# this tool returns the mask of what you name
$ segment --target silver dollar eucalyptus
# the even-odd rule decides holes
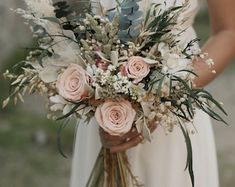
[[[121,2],[119,2],[119,10],[115,9],[115,10],[120,12],[118,13],[119,17],[119,32],[118,34],[120,39],[125,42],[132,40],[134,40],[140,33],[140,24],[141,24],[143,20],[142,18],[143,12],[139,10],[139,7],[138,2],[142,1],[140,0],[124,0]],[[116,13],[115,11],[111,10],[108,12],[108,16],[111,20],[113,18]]]

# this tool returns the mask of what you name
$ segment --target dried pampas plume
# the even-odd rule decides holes
[[[54,11],[53,3],[52,0],[24,0],[29,10],[35,14],[36,16],[40,17],[45,16],[43,17],[48,17],[55,16]]]

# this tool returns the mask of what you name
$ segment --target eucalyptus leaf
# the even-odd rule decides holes
[[[137,3],[135,0],[124,0],[120,5],[122,9],[130,9],[139,5]]]
[[[131,21],[139,19],[142,15],[144,13],[142,11],[138,11],[130,15],[127,15],[127,19]]]
[[[141,19],[138,19],[132,20],[131,24],[133,25],[131,26],[139,26],[141,23],[142,25],[143,19],[139,18]]]
[[[119,28],[122,30],[125,30],[129,28],[130,27],[130,23],[132,23],[125,17],[127,16],[120,16]]]
[[[140,31],[138,27],[130,27],[129,31],[129,35],[133,38],[137,37],[140,33]]]
[[[190,92],[191,90],[191,89],[188,84],[188,82],[187,82],[181,78],[175,75],[172,76],[173,80],[179,81],[177,82],[181,83],[182,83],[182,84],[186,90]]]
[[[130,36],[128,32],[128,30],[120,30],[118,33],[119,38],[124,41],[127,42],[130,40]]]
[[[193,102],[191,97],[188,97],[187,102],[187,109],[189,114],[191,118],[192,120],[194,116],[194,111],[192,103]]]
[[[218,114],[208,107],[200,107],[200,109],[201,109],[211,117],[217,121],[223,122],[224,124],[228,125],[228,123],[220,116],[218,115],[220,114]]]
[[[186,131],[180,122],[180,127],[185,139],[187,151],[187,160],[185,170],[188,169],[188,170],[190,177],[192,185],[192,187],[194,187],[194,178],[193,163],[193,156],[192,147],[191,140],[187,131],[187,129]]]
[[[119,30],[120,28],[118,35],[121,40],[125,42],[127,42],[135,39],[140,33],[139,25],[141,24],[142,20],[141,18],[143,13],[139,10],[139,6],[137,2],[140,2],[136,0],[125,0],[120,3],[121,15],[120,19],[119,20]]]
[[[110,21],[112,21],[116,14],[115,12],[111,11],[107,11],[106,15]]]
[[[227,113],[219,103],[212,97],[211,97],[208,95],[202,94],[204,95],[201,95],[199,96],[205,98],[210,101],[214,104],[226,115],[229,115]]]

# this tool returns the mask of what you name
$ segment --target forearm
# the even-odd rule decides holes
[[[231,30],[224,30],[217,33],[210,37],[210,38],[202,48],[203,52],[207,53],[209,54],[209,58],[212,58],[215,64],[212,68],[212,69],[208,67],[208,66],[203,59],[195,61],[194,64],[194,69],[198,76],[195,80],[195,83],[196,87],[203,87],[207,85],[208,84],[220,74],[231,61],[234,56],[235,52],[235,31]],[[212,73],[212,70],[216,70],[214,71]]]

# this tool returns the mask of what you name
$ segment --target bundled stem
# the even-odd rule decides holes
[[[89,179],[87,183],[86,187],[91,187],[95,186],[100,187],[123,187],[138,186],[138,187],[142,186],[140,183],[133,174],[131,170],[129,165],[127,156],[125,152],[119,153],[111,153],[110,150],[106,149],[102,147],[100,152],[95,163],[94,167],[92,171]]]

